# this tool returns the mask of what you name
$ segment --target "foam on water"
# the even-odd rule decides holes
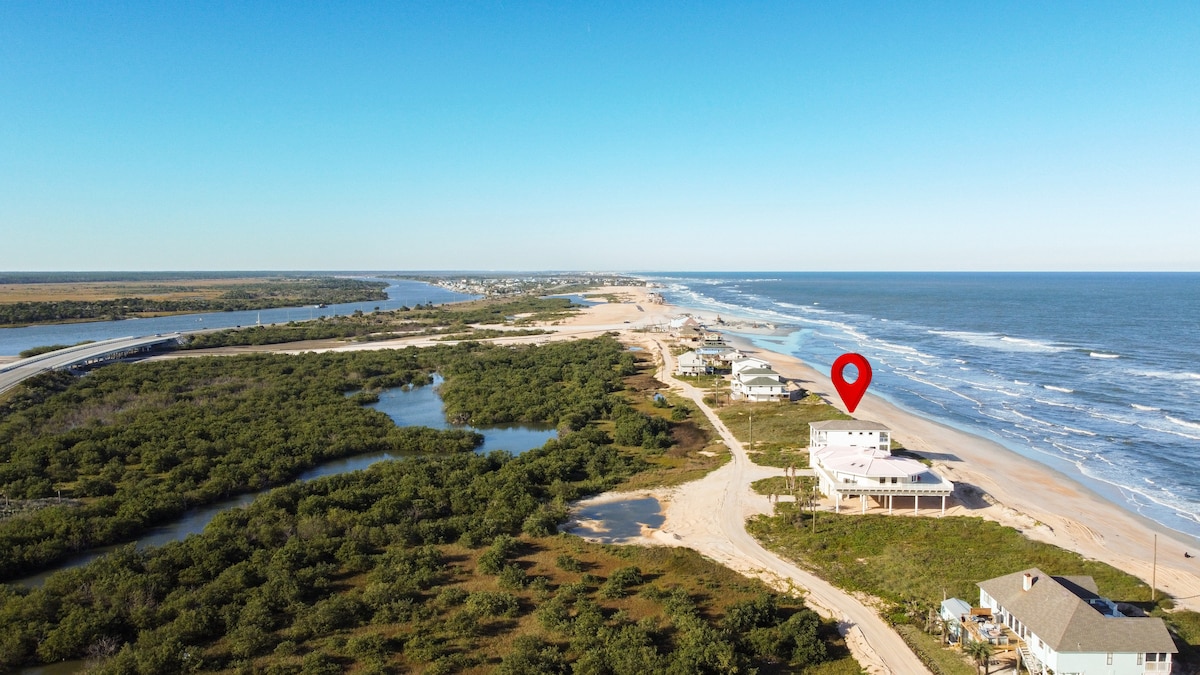
[[[875,373],[871,390],[910,410],[1000,440],[1014,450],[1039,461],[1061,460],[1055,468],[1075,466],[1080,477],[1112,489],[1100,490],[1130,509],[1193,536],[1200,536],[1200,485],[1190,479],[1189,462],[1200,436],[1200,374],[1187,367],[1200,361],[1200,347],[1188,328],[1200,322],[1200,275],[1129,275],[779,274],[758,278],[741,274],[672,275],[668,300],[701,310],[796,328],[767,347],[789,351],[819,369],[827,369],[838,354],[854,350],[870,359]],[[731,288],[732,278],[752,289],[750,294]],[[1167,325],[1157,319],[1168,315],[1176,318]],[[1145,332],[1148,322],[1163,328]]]

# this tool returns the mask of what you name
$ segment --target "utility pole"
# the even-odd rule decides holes
[[[754,449],[753,432],[753,416],[754,415],[750,414],[749,419],[749,442],[750,450],[752,453]]]
[[[1153,534],[1153,555],[1152,572],[1151,595],[1151,601],[1153,604],[1156,600],[1156,582],[1157,560],[1157,534]]]
[[[814,536],[816,532],[817,510],[817,504],[816,489],[815,485],[813,489],[812,500],[812,529]]]

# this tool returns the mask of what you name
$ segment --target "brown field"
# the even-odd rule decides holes
[[[101,282],[0,284],[0,304],[23,302],[87,301],[134,297],[158,300],[172,300],[198,298],[213,299],[232,287],[283,281],[283,278],[246,277],[236,278],[174,280],[157,282],[129,282],[125,281]]]

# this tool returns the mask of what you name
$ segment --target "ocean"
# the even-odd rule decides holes
[[[1072,476],[1110,500],[1174,530],[1200,538],[1200,331],[1200,274],[1078,273],[676,273],[642,275],[662,286],[668,302],[722,315],[773,323],[784,330],[775,336],[746,335],[763,348],[791,353],[827,374],[835,357],[851,350],[867,357],[874,371],[870,392],[912,412],[997,441],[1013,451]]]

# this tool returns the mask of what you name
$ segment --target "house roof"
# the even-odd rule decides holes
[[[927,471],[927,467],[916,460],[893,456],[887,451],[872,448],[837,446],[828,446],[814,451],[814,455],[822,466],[829,470],[872,478],[889,477],[909,477],[919,475]]]
[[[1053,577],[1036,568],[1024,570],[981,582],[977,585],[1054,650],[1061,653],[1090,653],[1111,652],[1126,653],[1153,652],[1176,653],[1176,648],[1162,620],[1156,617],[1121,617],[1107,616],[1088,602],[1100,599],[1094,580],[1090,577]],[[1022,589],[1025,573],[1032,575],[1033,583],[1029,591]]]
[[[748,375],[752,376],[759,375],[764,375],[768,376],[773,375],[777,377],[780,375],[771,368],[767,367],[768,368],[745,368],[739,371],[739,375]]]
[[[820,431],[887,431],[890,429],[886,425],[876,422],[857,420],[825,420],[827,421],[810,422],[810,428]]]
[[[746,380],[739,380],[743,386],[781,386],[782,383],[779,380],[768,377],[753,377]]]
[[[958,619],[960,617],[971,613],[971,605],[962,599],[955,597],[942,601],[940,608],[940,612],[942,616]]]

